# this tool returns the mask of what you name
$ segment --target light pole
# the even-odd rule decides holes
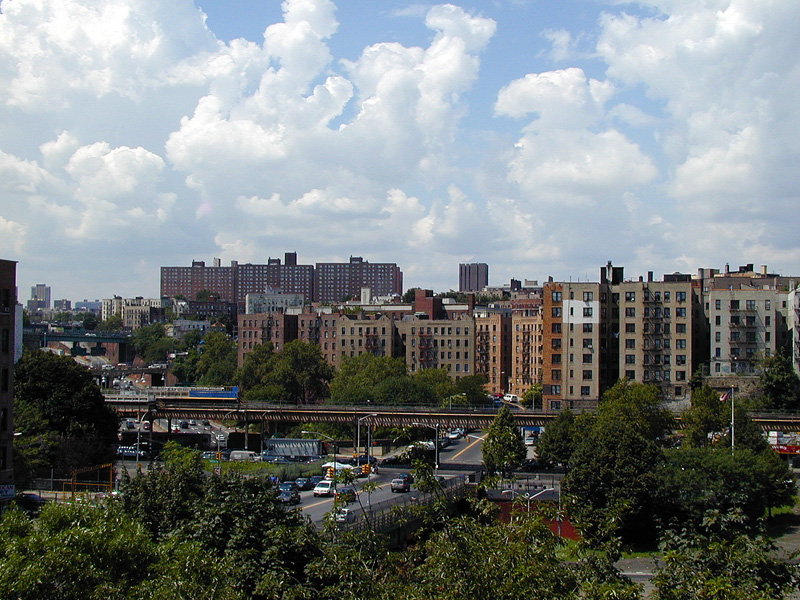
[[[417,426],[425,427],[429,428],[434,429],[435,433],[434,443],[435,451],[435,470],[434,468],[435,475],[438,475],[439,461],[439,422],[434,425],[430,425],[425,423],[417,422],[413,422],[412,425]]]
[[[360,466],[361,462],[360,455],[360,433],[361,421],[370,418],[375,417],[378,415],[373,413],[373,414],[366,415],[362,417],[357,419],[357,441],[356,448],[357,466]]]
[[[337,465],[337,455],[338,447],[334,438],[328,435],[319,432],[302,430],[301,434],[307,435],[306,434],[321,436],[331,441],[333,445],[334,451],[334,456],[333,460],[334,468],[333,486],[334,492],[334,497],[335,497],[337,485],[336,483]]]

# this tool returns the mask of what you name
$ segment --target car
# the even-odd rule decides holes
[[[302,501],[299,492],[296,490],[282,490],[278,495],[278,501],[282,503],[289,504],[298,504]]]
[[[302,477],[296,479],[295,482],[300,491],[311,490],[314,486],[309,478]]]
[[[214,451],[205,451],[201,453],[201,459],[204,460],[215,460],[216,458],[217,453]]]
[[[299,492],[300,491],[299,487],[295,481],[285,481],[279,484],[279,491],[295,491]]]
[[[128,430],[132,430],[135,429],[135,423],[132,421],[127,421],[125,425]]]
[[[354,488],[348,487],[343,487],[336,490],[335,495],[335,499],[339,501],[347,503],[354,502],[356,498],[356,494]]]
[[[451,440],[457,440],[463,437],[463,430],[461,429],[454,429],[449,432],[448,431],[447,437]]]
[[[329,481],[323,480],[318,483],[313,489],[313,494],[315,497],[320,496],[333,496],[335,490],[333,481]]]
[[[309,481],[311,485],[311,489],[316,486],[319,482],[323,480],[323,476],[319,475],[314,475],[309,478]]]
[[[356,514],[353,510],[346,507],[340,507],[334,514],[334,518],[335,522],[340,523],[353,523],[356,519]]]
[[[400,477],[395,477],[391,482],[391,492],[408,492],[411,490],[411,486],[408,480]]]
[[[140,449],[139,450],[132,446],[118,446],[116,453],[118,458],[125,459],[137,459],[146,458],[147,456],[146,452]]]
[[[395,478],[399,478],[408,480],[409,485],[410,484],[414,483],[414,479],[412,474],[408,473],[400,473],[395,475]]]
[[[187,421],[183,421],[181,422],[180,423],[180,429],[187,429],[189,428],[189,424]]]
[[[142,424],[142,426],[143,430],[147,431],[151,431],[152,427],[151,423],[148,421],[144,421]]]
[[[35,493],[29,492],[19,492],[14,497],[14,501],[19,508],[24,512],[32,516],[38,516],[39,512],[43,506],[47,503],[47,499]]]

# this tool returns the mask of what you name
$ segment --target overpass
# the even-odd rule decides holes
[[[397,406],[371,406],[295,405],[268,403],[243,403],[231,395],[189,397],[190,388],[138,388],[106,395],[106,402],[115,407],[121,416],[147,420],[158,419],[185,420],[234,420],[240,423],[304,423],[313,422],[345,424],[356,424],[358,420],[368,415],[374,415],[368,422],[372,425],[391,427],[410,426],[417,423],[448,429],[457,427],[485,429],[492,423],[498,409],[475,407]],[[800,431],[800,412],[750,412],[751,419],[765,431],[778,431],[789,432]],[[557,413],[519,409],[511,411],[518,427],[542,427],[555,418]]]

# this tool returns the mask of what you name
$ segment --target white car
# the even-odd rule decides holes
[[[355,512],[351,509],[344,507],[339,509],[335,512],[334,518],[337,523],[351,523],[356,520],[356,516]]]
[[[327,480],[323,480],[316,485],[313,490],[313,494],[315,497],[320,496],[334,496],[334,482]]]

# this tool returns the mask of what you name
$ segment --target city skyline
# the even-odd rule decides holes
[[[309,0],[231,3],[220,0],[118,0],[109,6],[79,0],[0,0],[0,174],[0,257],[16,261],[19,290],[46,281],[56,298],[82,299],[157,294],[160,267],[213,259],[257,264],[295,250],[309,263],[344,262],[354,254],[373,262],[397,262],[407,286],[443,291],[458,288],[457,265],[479,262],[491,265],[491,286],[517,279],[595,280],[598,267],[609,259],[636,274],[682,272],[754,262],[782,274],[800,273],[800,240],[793,228],[800,218],[796,175],[800,59],[793,50],[800,5],[789,0],[762,3],[751,0],[653,2],[539,1],[427,3]]]

